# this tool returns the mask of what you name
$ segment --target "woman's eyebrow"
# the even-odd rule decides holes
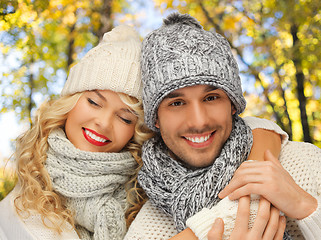
[[[106,101],[108,100],[99,92],[100,91],[94,90],[94,94],[95,92],[98,96],[99,97],[103,100]]]
[[[138,114],[134,111],[130,109],[126,108],[122,108],[119,110],[126,112],[127,112],[134,115],[134,116],[138,116]]]

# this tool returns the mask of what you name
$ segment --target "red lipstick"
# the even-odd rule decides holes
[[[110,143],[111,141],[106,137],[90,129],[82,128],[83,134],[86,140],[90,143],[96,146],[104,146]],[[100,140],[97,140],[93,138],[93,135],[100,138]]]

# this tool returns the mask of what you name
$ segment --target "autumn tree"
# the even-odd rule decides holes
[[[246,89],[251,89],[245,93],[248,101],[247,114],[255,115],[274,119],[289,135],[291,139],[312,142],[321,147],[321,104],[320,97],[321,75],[321,50],[319,46],[321,42],[321,0],[308,1],[285,0],[281,1],[271,0],[258,1],[252,0],[188,0],[182,1],[174,0],[156,1],[158,7],[163,10],[170,9],[176,9],[183,13],[188,13],[197,18],[206,30],[214,30],[227,38],[236,55],[242,71],[242,78]]]
[[[111,30],[113,26],[114,14],[121,12],[127,5],[126,0],[10,0],[0,0],[0,48],[2,55],[2,60],[7,69],[2,69],[2,74],[0,82],[1,113],[11,110],[15,110],[16,114],[20,115],[20,119],[28,118],[31,124],[32,112],[35,106],[35,101],[47,97],[57,92],[57,85],[62,86],[71,64],[96,44],[102,37],[104,32]]]

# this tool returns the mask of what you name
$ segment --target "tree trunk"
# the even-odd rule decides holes
[[[293,40],[293,62],[295,66],[296,71],[296,75],[295,75],[297,83],[297,92],[298,96],[301,121],[304,139],[305,142],[312,142],[308,121],[306,110],[306,104],[307,100],[305,95],[304,92],[304,83],[305,77],[302,71],[298,43],[299,40],[297,36],[297,31],[298,31],[297,27],[294,23],[291,27],[291,33]]]

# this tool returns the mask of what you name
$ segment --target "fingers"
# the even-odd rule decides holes
[[[240,187],[234,191],[230,194],[229,195],[229,199],[231,200],[235,200],[240,198],[251,194],[264,195],[264,190],[266,190],[262,188],[262,184],[260,183],[250,183],[245,185],[241,187]]]
[[[285,216],[279,216],[279,223],[277,231],[275,235],[274,240],[281,240],[283,239],[284,231],[285,233],[286,224],[286,220]]]
[[[273,239],[274,239],[275,236],[278,230],[280,222],[280,211],[274,207],[273,206],[271,207],[270,218],[266,227],[263,237],[264,240]]]
[[[279,166],[282,166],[278,159],[272,154],[270,150],[266,150],[264,153],[264,161],[271,161]]]
[[[224,223],[222,219],[221,218],[217,218],[219,219],[216,219],[211,229],[208,233],[207,238],[208,236],[208,240],[221,240],[223,236],[224,230]]]
[[[248,229],[248,225],[250,213],[250,196],[246,196],[239,199],[237,214],[234,228],[233,232],[235,233],[240,232],[241,234],[244,230],[245,228],[246,230]]]
[[[235,173],[232,179],[228,185],[217,195],[221,198],[226,198],[224,197],[229,196],[230,200],[234,200],[242,196],[248,195],[249,193],[263,195],[263,193],[266,189],[258,184],[266,184],[272,182],[270,181],[275,181],[277,174],[280,174],[280,168],[272,161],[268,160],[264,162],[260,161],[246,162],[242,163]],[[241,188],[245,186],[248,188],[244,188],[248,191],[243,190],[237,194],[233,194],[237,189]],[[268,150],[266,153],[268,159],[275,158]],[[279,161],[276,159],[277,163]]]
[[[255,162],[257,161],[251,162],[247,161],[247,162],[242,163],[240,167],[236,171],[232,179],[228,185],[218,194],[219,198],[224,198],[230,194],[237,189],[241,187],[250,182],[256,182],[256,184],[259,180],[258,176],[262,175],[263,172],[264,174],[264,162]]]
[[[251,234],[254,240],[255,239],[261,239],[270,219],[271,211],[271,204],[266,199],[261,196],[259,204],[259,207],[255,221],[251,230]]]

